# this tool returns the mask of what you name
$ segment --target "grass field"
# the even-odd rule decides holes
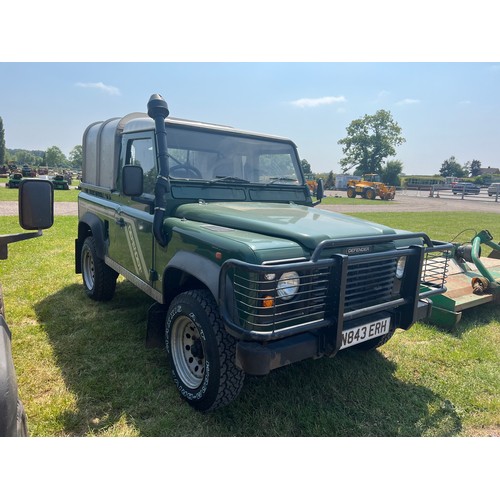
[[[80,191],[76,189],[72,189],[68,190],[54,190],[54,202],[76,202],[78,195]],[[0,179],[0,201],[18,201],[18,189],[10,189],[5,186],[6,179]],[[74,180],[72,183],[72,187],[76,187],[78,185],[79,181]]]
[[[181,400],[170,378],[166,357],[162,350],[145,348],[146,314],[151,300],[126,281],[120,279],[114,300],[104,304],[92,302],[84,294],[80,276],[74,274],[73,257],[77,218],[72,216],[56,217],[55,226],[45,232],[43,237],[9,246],[9,260],[0,262],[0,275],[4,291],[7,319],[13,334],[13,351],[21,397],[27,410],[30,434],[34,436],[477,436],[500,435],[500,312],[498,306],[487,305],[467,312],[453,334],[423,323],[415,325],[408,331],[398,331],[390,342],[377,351],[368,353],[344,351],[334,358],[307,361],[277,370],[265,378],[248,377],[240,397],[230,406],[208,414],[197,413]],[[500,220],[497,214],[482,214],[479,228],[477,213],[369,213],[361,217],[403,229],[425,231],[433,238],[450,240],[462,230],[488,228],[497,239],[500,235]],[[1,233],[13,233],[19,230],[16,217],[1,217]],[[469,240],[473,233],[465,233],[458,240]]]

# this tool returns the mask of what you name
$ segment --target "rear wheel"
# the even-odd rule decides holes
[[[245,376],[244,372],[238,369],[234,363],[236,347],[236,341],[225,330],[215,301],[208,290],[192,290],[179,295],[172,301],[167,316],[165,328],[166,346],[173,379],[182,398],[199,411],[209,411],[231,403],[241,391]]]
[[[347,190],[347,197],[350,198],[355,198],[356,196],[356,192],[354,188],[350,187]]]
[[[85,239],[82,249],[81,256],[81,267],[84,287],[87,295],[92,299],[98,301],[108,301],[113,297],[116,285],[118,273],[105,264],[103,260],[98,257],[94,238],[90,236]]]

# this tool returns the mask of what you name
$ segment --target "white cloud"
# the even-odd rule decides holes
[[[102,82],[92,83],[85,83],[79,82],[75,84],[77,85],[76,86],[84,88],[88,88],[97,89],[102,91],[110,95],[119,95],[121,94],[120,90],[116,87],[108,85],[106,85]]]
[[[420,103],[420,100],[416,99],[408,98],[406,98],[402,100],[397,102],[396,105],[402,105],[400,106],[416,104]]]
[[[302,98],[291,102],[292,105],[300,108],[319,107],[317,106],[329,105],[337,103],[346,102],[346,98],[343,96],[324,96],[326,97],[314,98]]]
[[[469,100],[463,100],[459,102],[459,105],[470,105],[471,103],[471,101]]]

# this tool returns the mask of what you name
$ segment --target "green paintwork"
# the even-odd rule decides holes
[[[376,236],[384,234],[396,234],[395,230],[382,225],[362,220],[348,216],[311,207],[292,204],[272,203],[249,203],[245,202],[219,203],[207,203],[185,204],[178,207],[175,215],[179,218],[230,228],[252,233],[256,233],[260,236],[265,235],[275,238],[282,238],[294,241],[309,249],[314,249],[322,240],[368,236]]]

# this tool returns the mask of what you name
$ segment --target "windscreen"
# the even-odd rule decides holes
[[[263,184],[279,183],[292,185],[303,183],[294,147],[289,143],[276,140],[259,139],[221,132],[208,132],[185,128],[171,126],[167,126],[167,137],[170,178],[175,179],[200,179],[216,182],[243,182]]]

